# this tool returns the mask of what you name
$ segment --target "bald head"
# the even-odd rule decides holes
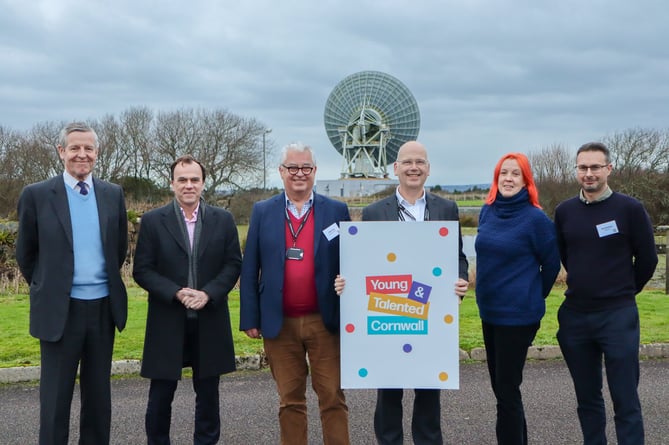
[[[399,149],[396,162],[394,164],[394,172],[399,181],[399,192],[408,201],[412,203],[423,194],[424,185],[430,173],[427,151],[423,144],[416,141],[409,141],[402,145]]]
[[[408,141],[401,146],[398,152],[397,159],[400,160],[406,158],[416,158],[417,156],[427,161],[428,159],[427,151],[424,145],[417,141]]]

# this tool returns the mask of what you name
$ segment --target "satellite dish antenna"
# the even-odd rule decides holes
[[[420,125],[420,115],[416,100],[407,87],[394,77],[378,71],[363,71],[348,76],[336,85],[326,101],[324,116],[325,127],[328,137],[335,148],[345,158],[341,174],[341,178],[388,178],[387,166],[396,160],[399,147],[406,142],[417,138]]]

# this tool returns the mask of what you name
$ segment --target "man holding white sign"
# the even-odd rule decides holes
[[[426,148],[417,141],[409,141],[400,147],[393,171],[399,180],[399,185],[394,195],[376,202],[363,209],[362,221],[459,221],[457,205],[453,202],[426,192],[424,186],[430,170]],[[414,444],[443,444],[440,420],[440,389],[416,389],[412,419],[412,436]],[[379,389],[374,418],[375,434],[379,444],[403,444],[402,411],[403,389]],[[416,316],[423,307],[415,301],[406,299],[396,301],[382,297],[385,289],[380,290],[375,287],[398,287],[398,293],[407,293],[405,287],[412,277],[399,275],[385,282],[369,277],[370,294],[370,304],[377,305],[376,310],[398,314],[412,312],[416,321],[410,324],[405,321],[402,326],[384,326],[387,329],[421,330],[425,325],[425,321]],[[468,262],[463,252],[461,238],[458,233],[459,248],[458,257],[459,278],[455,284],[455,294],[461,298],[465,295],[468,287]],[[338,294],[342,293],[345,283],[344,278],[338,278],[335,282],[335,289]],[[383,321],[376,320],[379,329],[384,329]],[[420,297],[422,289],[414,293]],[[374,329],[376,325],[372,323],[370,327]]]

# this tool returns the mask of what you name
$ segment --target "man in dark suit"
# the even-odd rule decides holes
[[[279,170],[286,192],[255,204],[252,211],[241,275],[241,307],[240,328],[251,338],[264,338],[264,348],[280,397],[279,418],[282,444],[307,445],[307,421],[306,390],[307,376],[310,368],[313,387],[319,399],[324,444],[348,444],[348,410],[340,383],[339,320],[339,299],[333,288],[333,281],[339,270],[339,222],[351,220],[346,204],[315,194],[312,190],[317,167],[312,148],[296,142],[283,148]]]
[[[151,379],[145,422],[148,444],[170,444],[171,405],[183,367],[190,366],[193,371],[193,385],[196,395],[194,445],[216,444],[220,436],[219,375],[235,371],[235,357],[228,304],[228,294],[238,280],[241,264],[241,253],[236,225],[231,214],[226,210],[205,204],[201,198],[206,174],[204,166],[189,155],[178,158],[171,166],[171,187],[176,198],[165,206],[146,213],[142,218],[135,254],[133,276],[137,283],[148,291],[149,303],[141,375]]]
[[[409,141],[400,147],[394,167],[394,172],[399,181],[399,186],[393,195],[369,205],[362,211],[362,221],[419,221],[460,220],[456,203],[424,191],[424,185],[430,172],[427,151],[423,145],[415,141]],[[440,421],[440,391],[436,389],[415,389],[412,422],[412,435],[414,443],[418,445],[434,445],[443,443]],[[403,389],[378,389],[374,419],[375,434],[380,445],[403,444],[402,416],[402,407]],[[462,241],[460,237],[459,262],[459,279],[455,284],[455,294],[462,298],[467,291],[468,283],[468,263],[462,249]]]
[[[123,194],[119,186],[91,177],[98,152],[98,138],[93,129],[84,123],[71,123],[62,130],[57,150],[65,169],[63,174],[48,180],[27,186],[20,196],[18,205],[19,233],[16,248],[16,259],[22,274],[30,286],[30,334],[40,340],[41,365],[40,384],[40,444],[68,444],[70,409],[78,365],[80,372],[81,407],[79,444],[108,444],[110,440],[111,402],[110,377],[112,352],[116,328],[123,330],[127,316],[127,295],[119,270],[125,260],[127,248],[127,218]]]

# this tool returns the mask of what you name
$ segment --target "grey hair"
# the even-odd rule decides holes
[[[305,144],[301,142],[294,142],[289,144],[288,144],[283,147],[281,152],[281,156],[280,165],[284,164],[287,158],[289,151],[304,152],[308,152],[311,154],[313,165],[316,166],[316,159],[315,154],[311,146]]]
[[[95,143],[95,148],[99,148],[99,143],[97,134],[93,128],[87,124],[82,122],[71,122],[62,129],[59,135],[59,145],[64,148],[68,145],[68,137],[71,133],[76,132],[89,132],[94,135]]]

